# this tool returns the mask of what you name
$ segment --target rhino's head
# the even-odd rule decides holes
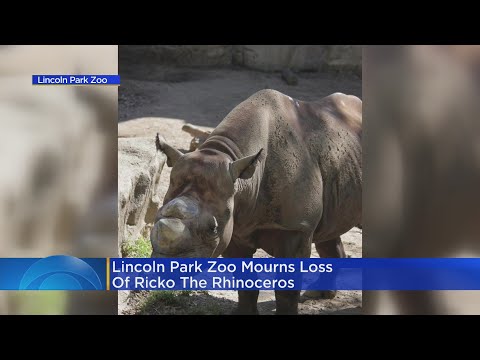
[[[233,224],[233,201],[235,190],[235,182],[238,178],[247,179],[253,175],[262,149],[256,154],[234,161],[228,156],[220,151],[209,149],[204,149],[184,154],[167,144],[162,138],[157,135],[157,147],[167,155],[167,165],[172,167],[169,189],[166,194],[163,205],[158,211],[153,229],[150,238],[153,248],[152,257],[217,257],[225,250],[232,236]]]

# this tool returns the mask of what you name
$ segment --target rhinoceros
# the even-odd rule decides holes
[[[162,206],[158,211],[151,233],[152,257],[212,257],[249,258],[260,248],[272,256],[283,258],[310,258],[312,240],[321,257],[346,257],[340,236],[361,222],[362,206],[362,101],[354,96],[336,93],[312,102],[296,100],[275,90],[265,89],[256,93],[235,107],[195,151],[184,154],[166,143],[164,138],[157,134],[157,148],[166,153],[168,166],[172,167],[169,187]],[[300,291],[281,290],[275,292],[277,314],[297,314]],[[238,314],[257,314],[258,290],[238,292]],[[335,292],[326,290],[315,295],[333,298]]]

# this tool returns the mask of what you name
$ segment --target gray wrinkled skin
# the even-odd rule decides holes
[[[252,257],[257,248],[261,248],[274,257],[310,257],[312,240],[321,257],[346,257],[339,237],[361,222],[362,204],[362,102],[357,97],[336,93],[314,102],[299,101],[274,90],[263,90],[256,93],[233,109],[196,151],[184,155],[171,147],[161,138],[157,139],[157,146],[167,154],[169,166],[173,166],[169,188],[151,234],[153,257]],[[276,291],[277,314],[296,314],[298,306],[299,291]],[[258,291],[239,291],[238,313],[257,313]],[[322,297],[333,297],[335,292],[323,292]]]

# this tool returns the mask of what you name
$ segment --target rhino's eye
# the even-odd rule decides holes
[[[211,223],[209,225],[209,229],[212,234],[217,234],[218,228],[218,223],[215,217],[213,217],[213,219]]]

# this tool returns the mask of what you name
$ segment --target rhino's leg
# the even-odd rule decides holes
[[[276,306],[276,315],[298,315],[298,306],[300,295],[300,291],[294,290],[275,290]]]
[[[242,291],[238,291],[238,305],[237,309],[232,313],[238,315],[259,315],[257,304],[259,294],[259,290],[244,290]]]
[[[238,305],[237,309],[232,313],[235,315],[258,315],[257,300],[258,302],[259,290],[246,290],[244,291],[238,291]],[[222,255],[223,257],[228,258],[252,258],[255,251],[254,249],[247,248],[238,246],[233,240],[228,247]]]
[[[272,233],[276,246],[275,244],[274,256],[277,258],[301,258],[310,257],[311,247],[311,237],[300,232],[286,231],[281,231]],[[300,290],[275,290],[276,306],[276,315],[294,315],[298,314],[298,305],[300,297]]]
[[[315,238],[314,240],[316,249],[318,253],[321,258],[345,258],[346,254],[340,236],[331,240],[320,242],[315,242]]]
[[[326,241],[321,241],[315,242],[315,237],[314,240],[316,249],[318,253],[321,258],[345,258],[346,256],[341,238],[339,237]],[[333,299],[336,295],[336,290],[308,290],[303,293],[300,301],[302,302],[307,300],[318,299]]]

